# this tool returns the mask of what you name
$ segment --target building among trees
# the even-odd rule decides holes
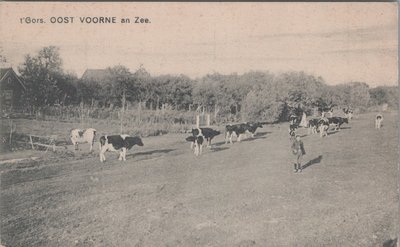
[[[85,81],[89,81],[96,82],[100,83],[105,81],[111,77],[111,73],[110,70],[106,69],[86,69],[81,78],[81,80]]]
[[[11,68],[0,68],[0,109],[11,109],[20,106],[24,103],[23,98],[23,94],[26,88],[23,82],[19,76],[15,73],[14,69],[10,67]]]

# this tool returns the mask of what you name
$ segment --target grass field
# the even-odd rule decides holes
[[[97,147],[94,153],[88,154],[85,144],[80,151],[74,152],[71,147],[63,151],[52,152],[25,151],[0,156],[1,160],[23,156],[40,156],[39,160],[13,164],[0,164],[1,180],[1,244],[7,247],[31,246],[301,246],[381,246],[397,237],[398,227],[399,198],[397,192],[399,175],[397,166],[398,150],[397,112],[385,114],[384,127],[378,131],[374,129],[374,113],[360,115],[343,129],[324,138],[315,135],[303,137],[307,154],[304,160],[305,168],[301,174],[293,173],[292,158],[287,124],[270,126],[259,129],[255,139],[249,138],[240,143],[224,144],[222,135],[215,139],[213,148],[205,149],[202,156],[196,158],[184,140],[187,134],[173,134],[144,138],[145,147],[136,147],[128,152],[127,162],[118,162],[116,153],[106,153],[107,163],[99,163]],[[300,134],[306,134],[307,130],[300,130]]]

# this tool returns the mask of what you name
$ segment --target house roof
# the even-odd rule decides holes
[[[111,74],[109,70],[107,69],[87,69],[83,74],[81,78],[83,80],[94,81],[99,82],[104,81],[111,77]]]
[[[0,83],[8,77],[6,76],[12,74],[17,80],[20,83],[24,90],[26,90],[26,87],[19,76],[17,75],[12,67],[8,68],[0,68]]]

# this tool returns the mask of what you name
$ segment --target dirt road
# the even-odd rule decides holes
[[[144,138],[145,147],[136,147],[128,153],[126,163],[118,162],[116,153],[106,153],[107,163],[99,163],[98,153],[88,154],[84,151],[53,154],[43,161],[16,166],[1,166],[1,243],[7,247],[30,246],[381,246],[386,241],[396,238],[398,220],[397,171],[397,113],[386,113],[383,129],[374,130],[373,114],[361,115],[340,131],[322,139],[316,135],[303,137],[307,154],[304,161],[307,166],[300,175],[293,173],[292,158],[286,125],[267,126],[259,130],[255,139],[250,138],[232,145],[224,144],[222,135],[217,137],[213,149],[206,149],[201,157],[195,157],[181,134]],[[306,129],[299,132],[306,135]]]

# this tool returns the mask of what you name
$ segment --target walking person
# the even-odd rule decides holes
[[[306,153],[304,147],[303,141],[302,141],[300,136],[296,134],[296,138],[293,142],[291,147],[293,155],[295,156],[294,171],[295,172],[302,172],[302,168],[301,164],[303,155],[307,154]]]

